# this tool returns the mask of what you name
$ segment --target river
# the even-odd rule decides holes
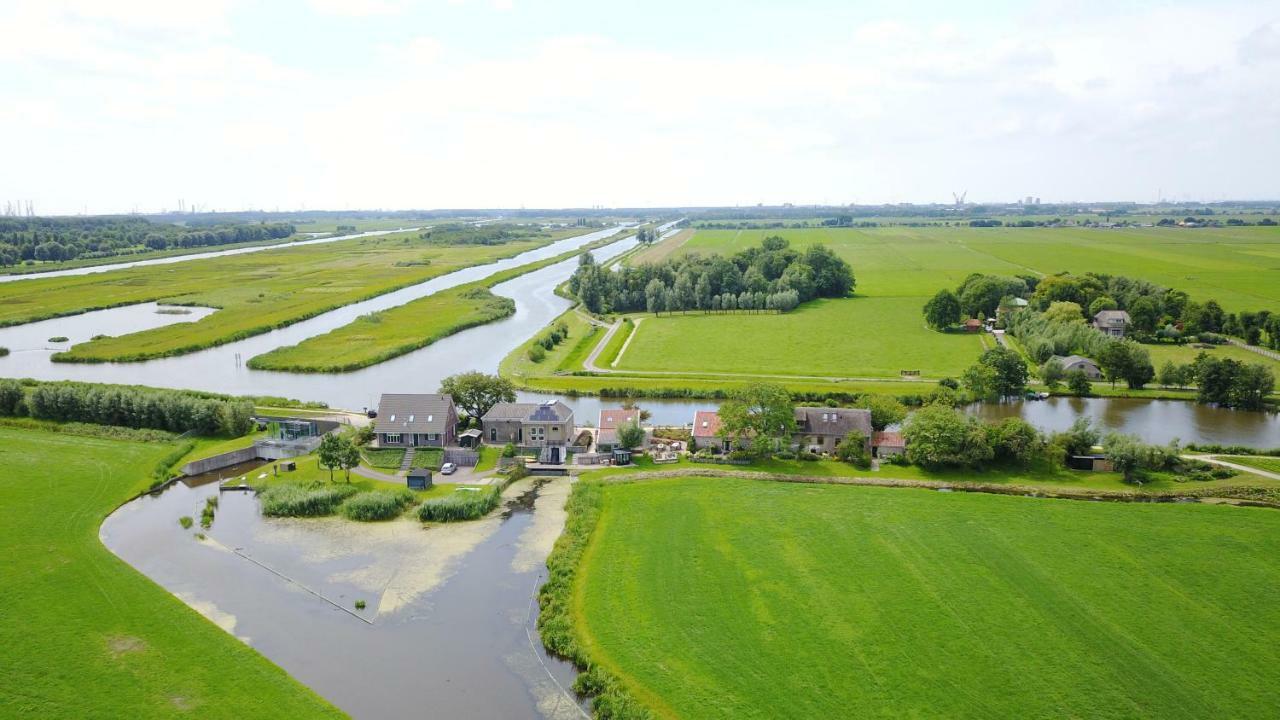
[[[568,478],[546,482],[520,481],[508,489],[506,510],[477,521],[425,527],[411,517],[383,523],[357,523],[336,518],[282,519],[261,517],[254,494],[235,491],[219,492],[217,482],[194,487],[179,483],[126,504],[106,519],[100,530],[101,541],[118,556],[355,718],[585,718],[568,688],[576,675],[571,665],[547,656],[537,635],[535,593],[546,578],[545,559],[563,524]],[[199,525],[184,531],[177,520],[184,515],[198,517],[206,497],[221,495],[216,517],[204,540],[198,539]]]

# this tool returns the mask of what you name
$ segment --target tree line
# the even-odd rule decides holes
[[[260,223],[194,227],[152,222],[144,217],[120,217],[49,218],[45,217],[0,217],[0,266],[11,266],[29,262],[102,258],[175,248],[194,248],[286,238],[296,233],[295,226],[287,223]]]
[[[203,435],[241,436],[252,428],[253,403],[249,400],[211,396],[187,391],[65,382],[30,384],[8,379],[0,379],[0,415],[64,422],[80,422],[134,428],[148,428],[180,433],[191,431]]]
[[[549,237],[548,233],[537,227],[507,223],[497,224],[474,225],[462,223],[452,223],[433,227],[419,234],[419,238],[431,244],[448,245],[499,245],[521,240]]]
[[[829,249],[820,245],[811,245],[803,253],[791,248],[787,240],[777,235],[764,238],[761,246],[748,248],[731,256],[692,254],[659,262],[623,267],[615,271],[599,266],[589,253],[581,255],[579,266],[570,280],[569,287],[589,311],[596,313],[622,312],[753,311],[786,312],[807,301],[821,297],[846,297],[852,293],[856,284],[852,268]]]

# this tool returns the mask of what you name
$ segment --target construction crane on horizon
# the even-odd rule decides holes
[[[957,195],[954,191],[952,193],[954,201],[954,205],[958,207],[965,205],[967,194],[967,190],[966,190]]]

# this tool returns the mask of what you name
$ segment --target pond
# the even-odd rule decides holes
[[[222,491],[215,519],[204,540],[197,539],[199,525],[184,531],[177,521],[182,515],[198,518],[206,497],[220,494],[217,483],[190,487],[181,483],[128,503],[107,518],[99,532],[103,543],[114,553],[349,714],[359,718],[583,718],[585,714],[567,689],[576,675],[570,665],[547,656],[536,633],[536,591],[546,577],[545,558],[563,525],[568,478],[549,481],[522,480],[508,489],[506,509],[479,521],[426,527],[409,517],[385,523],[357,523],[336,518],[280,519],[262,517],[252,492]]]

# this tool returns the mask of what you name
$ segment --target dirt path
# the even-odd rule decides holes
[[[1183,455],[1182,458],[1189,459],[1200,460],[1209,463],[1226,467],[1240,471],[1257,475],[1271,479],[1280,481],[1280,474],[1220,459],[1216,456]]]

